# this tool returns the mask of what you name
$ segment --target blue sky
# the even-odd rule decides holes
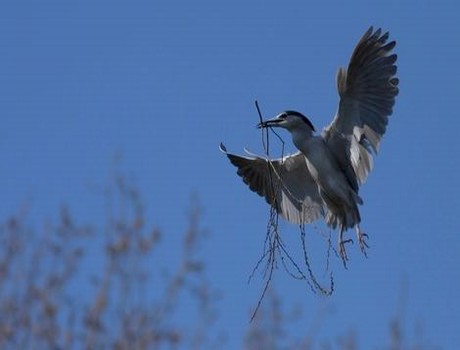
[[[353,47],[370,24],[388,30],[397,43],[400,94],[372,174],[360,192],[366,204],[361,208],[364,229],[370,236],[369,259],[363,258],[356,246],[348,248],[351,260],[347,271],[336,258],[333,262],[336,290],[333,296],[327,299],[311,294],[304,284],[292,279],[279,269],[275,282],[287,308],[298,303],[307,313],[328,304],[336,310],[325,322],[319,337],[341,334],[352,328],[359,330],[361,348],[379,345],[387,335],[387,320],[396,313],[402,279],[407,281],[406,327],[411,338],[418,321],[422,322],[426,339],[449,350],[460,343],[460,253],[460,191],[458,184],[460,138],[458,72],[460,57],[459,5],[452,1],[390,1],[380,2],[233,1],[229,3],[205,2],[106,2],[102,1],[6,3],[0,4],[0,191],[2,195],[0,219],[16,212],[24,202],[30,203],[33,221],[56,216],[60,203],[68,202],[73,213],[83,221],[96,221],[103,213],[103,204],[89,188],[107,182],[115,154],[122,153],[124,169],[133,174],[146,199],[148,215],[170,236],[166,244],[174,247],[183,228],[191,193],[198,193],[204,210],[203,224],[212,232],[203,251],[209,264],[209,279],[224,292],[220,317],[222,328],[242,331],[247,325],[250,306],[256,302],[263,283],[258,277],[248,286],[247,279],[262,250],[268,209],[264,201],[246,188],[217,147],[222,140],[230,151],[241,152],[244,146],[257,153],[262,151],[254,101],[258,99],[266,118],[288,108],[306,113],[319,130],[332,120],[338,101],[334,77],[339,66],[347,65]],[[283,232],[292,250],[300,249],[298,229],[283,223]],[[321,248],[318,229],[308,228],[308,239]],[[294,150],[287,134],[283,134],[288,150]],[[320,252],[316,260],[318,271],[323,267]],[[299,333],[309,327],[308,322],[299,326]],[[175,256],[164,253],[165,264]]]

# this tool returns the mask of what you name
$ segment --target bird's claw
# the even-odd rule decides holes
[[[345,244],[351,243],[352,244],[354,243],[352,239],[348,239],[344,240],[340,239],[339,242],[339,254],[342,259],[345,269],[346,267],[346,263],[348,260],[348,258],[345,247]]]
[[[357,237],[359,244],[360,248],[362,252],[365,256],[367,259],[367,255],[366,248],[369,248],[369,246],[366,241],[369,237],[368,234],[365,233],[359,230],[357,233]]]

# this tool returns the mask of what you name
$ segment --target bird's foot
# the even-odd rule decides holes
[[[345,248],[345,244],[352,243],[353,245],[353,240],[351,239],[342,240],[342,234],[340,234],[338,244],[339,254],[341,258],[345,268],[347,268],[346,263],[348,260],[348,258],[347,253]]]
[[[360,248],[362,252],[365,256],[367,259],[367,255],[366,248],[369,248],[369,246],[366,241],[369,237],[366,233],[362,232],[358,225],[357,229],[357,237],[359,244]]]

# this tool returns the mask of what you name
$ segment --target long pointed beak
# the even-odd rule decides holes
[[[283,121],[283,120],[278,118],[274,118],[266,121],[260,122],[262,123],[257,124],[257,128],[275,127],[279,127],[279,123]]]

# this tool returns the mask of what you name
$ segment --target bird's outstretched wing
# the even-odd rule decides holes
[[[375,31],[370,27],[360,40],[351,57],[347,70],[340,68],[337,75],[337,86],[340,97],[340,101],[338,111],[333,121],[323,132],[323,136],[354,187],[357,187],[365,181],[373,165],[372,152],[377,152],[382,137],[386,130],[388,119],[392,112],[398,90],[399,79],[395,77],[397,70],[395,63],[397,59],[396,54],[390,54],[396,44],[395,40],[387,43],[389,33],[382,34],[381,28]]]
[[[317,186],[310,174],[306,165],[305,157],[299,152],[282,158],[269,161],[263,158],[255,156],[240,156],[228,153],[224,145],[220,144],[221,151],[225,153],[233,165],[238,168],[237,173],[249,187],[253,191],[265,198],[267,202],[275,208],[279,214],[289,221],[298,224],[309,223],[321,217],[324,213],[323,202],[319,195]]]

